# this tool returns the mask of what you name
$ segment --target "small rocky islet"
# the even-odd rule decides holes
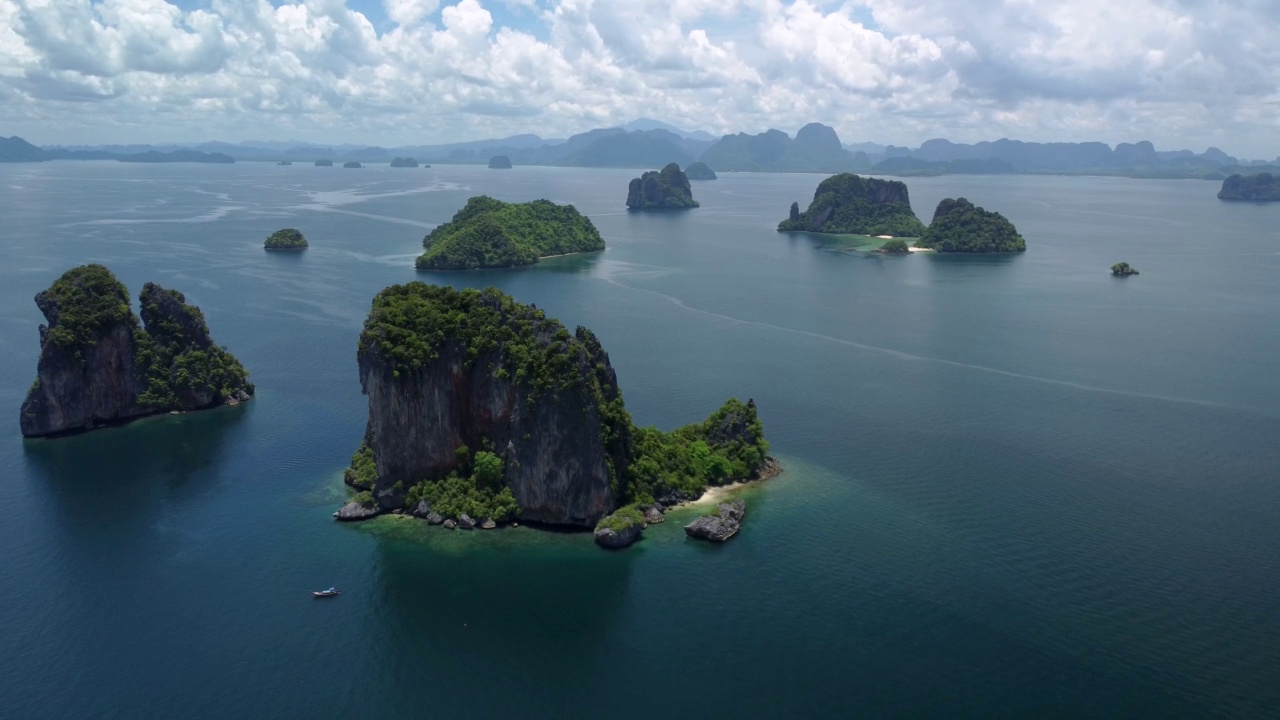
[[[424,252],[414,262],[418,270],[456,270],[517,267],[535,264],[545,257],[603,250],[605,244],[594,224],[571,205],[558,205],[544,199],[525,203],[508,203],[486,196],[477,196],[469,199],[450,221],[437,227],[423,239]]]
[[[754,401],[729,400],[706,420],[669,431],[633,425],[607,354],[591,331],[580,327],[573,333],[537,308],[521,304],[495,289],[459,290],[417,282],[389,287],[376,297],[360,337],[357,355],[362,387],[370,407],[365,437],[343,479],[357,494],[334,516],[351,521],[389,512],[413,515],[433,524],[490,527],[513,521],[592,529],[601,546],[620,547],[635,541],[645,526],[658,521],[665,507],[701,497],[706,488],[776,474]]]
[[[264,242],[264,250],[281,250],[288,251],[303,250],[308,247],[308,243],[304,235],[298,230],[294,228],[285,228],[273,232]]]
[[[34,299],[49,324],[40,326],[40,354],[36,379],[20,409],[20,430],[25,437],[55,436],[120,424],[151,415],[207,409],[247,401],[255,392],[246,370],[234,356],[213,342],[202,312],[180,292],[147,282],[139,296],[142,324],[131,308],[128,290],[104,265],[92,264],[70,269]]]

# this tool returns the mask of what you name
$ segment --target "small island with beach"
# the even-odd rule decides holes
[[[801,212],[798,203],[793,203],[787,219],[779,223],[778,232],[805,232],[899,238],[914,238],[923,235],[925,228],[910,206],[907,187],[904,182],[874,178],[864,178],[851,173],[843,173],[826,178],[818,185],[808,209]]]
[[[744,481],[767,479],[782,471],[768,450],[755,402],[730,399],[704,421],[667,431],[633,424],[608,356],[591,330],[579,326],[573,333],[539,309],[518,303],[493,287],[481,291],[413,282],[387,288],[376,296],[359,339],[357,361],[369,412],[366,433],[344,478],[355,494],[333,516],[349,522],[392,513],[451,529],[494,529],[514,521],[590,531],[601,547],[619,548],[637,541],[646,526],[663,522],[665,509]],[[746,508],[736,499],[685,531],[691,536],[721,542],[737,534]]]
[[[1000,213],[986,210],[961,197],[957,199],[948,198],[941,201],[937,207],[931,224],[916,243],[917,248],[930,248],[942,253],[1005,253],[1022,252],[1026,250],[1026,243],[1013,224]]]
[[[486,196],[471,197],[452,220],[437,227],[423,239],[424,251],[414,263],[419,270],[455,270],[528,266],[548,257],[604,250],[605,244],[594,224],[571,205],[558,205],[547,200],[537,200],[525,203],[508,203]]]

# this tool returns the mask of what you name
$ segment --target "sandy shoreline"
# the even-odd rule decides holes
[[[907,249],[912,253],[932,253],[937,251],[932,248],[923,248],[911,246]]]

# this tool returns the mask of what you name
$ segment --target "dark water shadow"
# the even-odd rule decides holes
[[[415,694],[447,696],[461,684],[493,691],[469,693],[468,711],[486,716],[539,709],[552,715],[573,707],[571,697],[585,694],[597,666],[618,650],[610,642],[627,601],[633,563],[640,557],[639,548],[609,553],[596,547],[588,534],[552,535],[530,529],[463,532],[431,528],[449,540],[444,547],[381,537],[377,553],[380,577],[388,662],[400,677],[414,677]]]
[[[163,415],[144,419],[125,425],[68,437],[23,441],[23,454],[31,478],[42,485],[41,505],[57,508],[53,516],[78,528],[116,526],[146,519],[160,503],[167,501],[185,502],[207,492],[218,476],[217,467],[226,459],[225,443],[227,436],[252,410],[252,402],[235,407],[225,407],[175,416]]]

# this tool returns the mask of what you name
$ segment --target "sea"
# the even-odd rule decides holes
[[[878,255],[840,237],[776,233],[793,200],[806,205],[822,175],[728,173],[693,186],[700,208],[682,213],[627,213],[623,202],[634,170],[448,166],[420,168],[54,162],[0,165],[0,715],[11,718],[806,717],[1278,717],[1280,707],[1280,206],[1218,202],[1216,183],[1087,177],[957,176],[906,179],[915,212],[927,223],[941,198],[962,196],[1013,220],[1028,251],[1010,256]],[[601,338],[635,422],[667,429],[702,420],[730,396],[755,399],[782,476],[738,491],[749,507],[741,534],[722,546],[687,539],[681,528],[703,509],[680,507],[623,552],[596,548],[589,533],[516,528],[452,532],[404,517],[341,525],[330,517],[348,494],[340,479],[368,416],[355,365],[358,333],[376,292],[412,280],[463,287],[493,286]],[[240,406],[167,417],[55,440],[22,440],[18,410],[36,372],[41,316],[32,299],[69,267],[103,262],[136,294],[148,280],[181,291],[203,310],[214,337],[250,369],[258,395]],[[599,227],[608,249],[511,270],[424,274],[412,268],[424,235],[478,195],[573,204]],[[283,226],[301,229],[312,246],[302,253],[264,253],[264,237]],[[1108,268],[1123,260],[1142,274],[1115,279]],[[332,586],[342,595],[315,601],[310,591]]]

